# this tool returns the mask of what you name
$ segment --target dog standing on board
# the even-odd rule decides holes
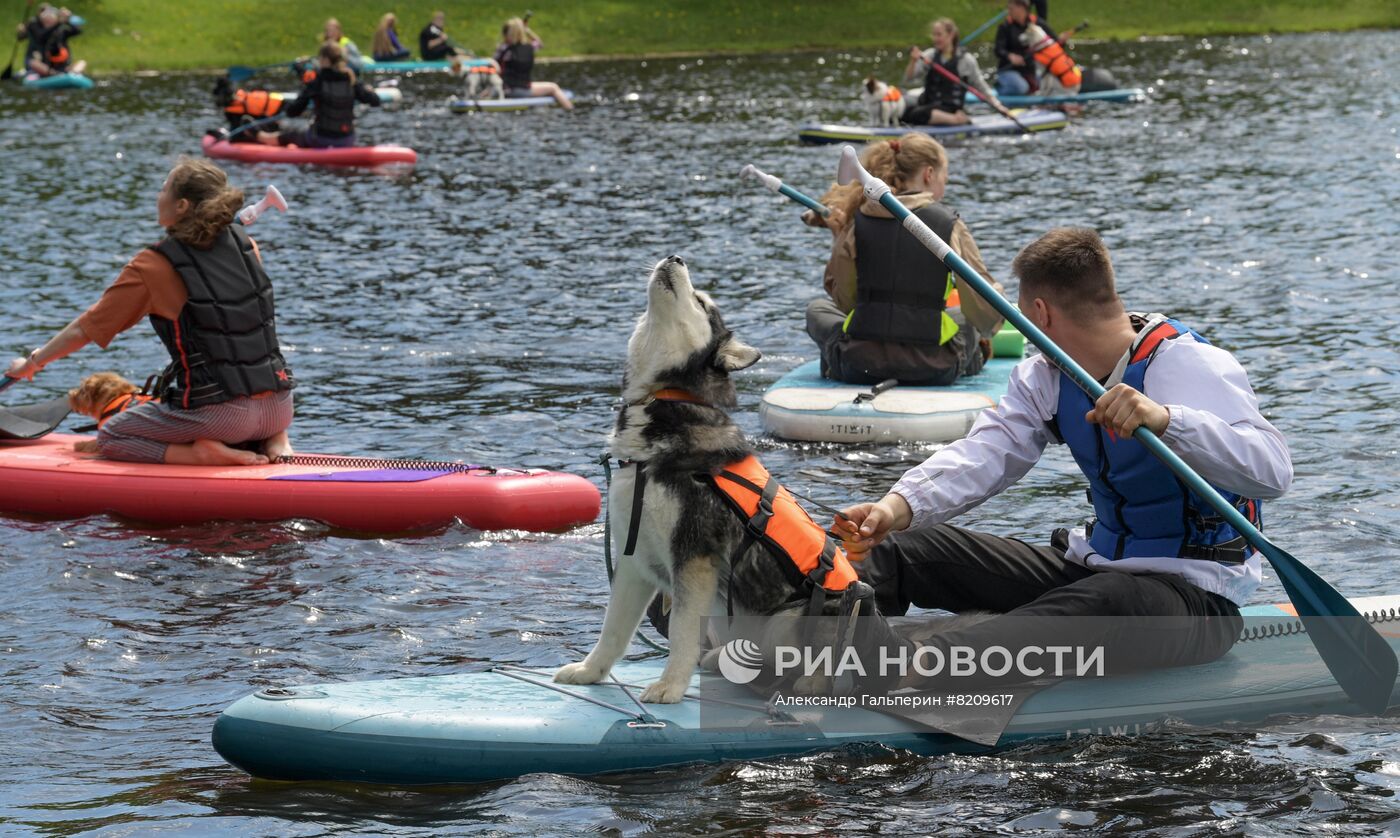
[[[867,108],[870,124],[881,127],[898,127],[905,108],[904,98],[898,89],[870,75],[862,84],[860,98]]]
[[[735,338],[708,295],[694,290],[684,261],[674,255],[656,264],[647,284],[648,304],[629,341],[622,393],[624,402],[610,437],[610,452],[622,464],[612,478],[608,499],[617,565],[601,636],[584,661],[561,667],[554,679],[561,683],[588,684],[603,680],[628,647],[648,607],[659,590],[671,596],[669,623],[670,656],[661,678],[643,691],[642,702],[679,703],[688,687],[701,653],[708,615],[772,615],[806,596],[763,543],[753,543],[742,553],[736,553],[747,537],[745,526],[711,480],[753,454],[742,433],[726,412],[738,403],[730,374],[759,361],[760,352]],[[633,501],[640,482],[643,501],[634,517]]]

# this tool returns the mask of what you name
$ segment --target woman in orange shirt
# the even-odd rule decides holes
[[[129,409],[104,423],[98,433],[98,451],[107,458],[127,461],[219,465],[257,465],[291,453],[287,430],[292,420],[292,373],[282,357],[276,336],[273,292],[256,247],[234,218],[243,201],[243,192],[230,186],[225,173],[210,162],[182,158],[165,180],[157,200],[157,218],[168,237],[134,257],[98,301],[45,344],[26,357],[14,359],[5,372],[8,377],[30,379],[43,368],[93,342],[104,348],[119,334],[147,317],[172,357],[156,390],[161,400]]]

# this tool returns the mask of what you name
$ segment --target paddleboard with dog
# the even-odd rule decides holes
[[[525,110],[534,108],[558,106],[558,102],[551,96],[508,98],[457,99],[451,102],[448,108],[454,113],[491,112]],[[572,101],[574,94],[566,89],[563,94]]]
[[[356,146],[341,148],[305,148],[294,146],[275,146],[256,143],[233,143],[207,135],[202,138],[202,150],[206,157],[252,163],[271,163],[304,164],[337,167],[413,166],[417,160],[417,154],[413,149],[395,145]]]
[[[1131,675],[1063,681],[1032,694],[1021,703],[994,745],[982,745],[868,709],[823,707],[784,712],[716,674],[696,674],[686,699],[678,704],[642,705],[633,701],[642,686],[659,677],[664,661],[621,663],[613,670],[619,682],[572,687],[551,683],[551,672],[504,665],[489,671],[416,678],[269,688],[237,701],[220,715],[212,731],[213,746],[228,762],[254,776],[274,780],[337,781],[407,785],[501,781],[536,772],[585,775],[640,770],[683,764],[772,758],[872,742],[925,755],[984,753],[1025,743],[1097,735],[1132,736],[1148,732],[1167,719],[1203,726],[1254,724],[1280,714],[1360,714],[1332,677],[1288,604],[1246,607],[1243,639],[1222,659],[1203,665]],[[1400,595],[1352,601],[1396,649],[1400,647]],[[1392,693],[1391,708],[1400,704],[1400,694]]]
[[[0,443],[0,510],[61,517],[113,514],[140,521],[164,524],[186,524],[218,519],[266,521],[305,518],[348,530],[377,533],[407,532],[445,526],[455,519],[481,530],[559,531],[596,520],[601,494],[591,482],[577,475],[534,469],[520,470],[468,464],[298,454],[292,462],[257,466],[192,466],[117,462],[75,452],[73,444],[93,437],[54,433],[39,439]]]
[[[878,127],[835,124],[808,124],[801,127],[798,133],[799,139],[806,144],[860,143],[899,137],[910,132],[921,132],[937,138],[986,135],[1015,134],[1023,133],[1021,126],[1032,132],[1059,130],[1067,127],[1068,119],[1063,112],[1051,110],[1031,110],[1022,112],[1013,112],[1020,124],[997,114],[973,115],[967,124],[955,125]]]
[[[22,87],[29,89],[89,89],[95,86],[93,80],[85,75],[76,73],[64,73],[45,76],[39,76],[33,73],[29,73],[22,79]]]
[[[965,377],[946,387],[897,385],[890,387],[850,384],[822,377],[820,359],[806,362],[780,378],[765,393],[759,407],[760,423],[766,432],[785,440],[855,444],[885,442],[949,442],[965,435],[982,411],[995,405],[1008,387],[1010,372],[1023,356],[1024,338],[1008,326],[993,340],[993,356],[977,375]]]

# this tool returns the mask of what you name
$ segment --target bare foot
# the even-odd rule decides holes
[[[263,452],[271,462],[277,462],[280,457],[293,455],[293,449],[287,431],[282,431],[263,441]]]
[[[265,465],[270,461],[262,454],[232,448],[220,442],[212,440],[200,440],[187,444],[173,444],[167,447],[164,463],[171,464],[196,465]]]

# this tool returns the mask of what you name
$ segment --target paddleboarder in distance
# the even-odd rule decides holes
[[[873,586],[881,614],[902,615],[910,606],[1026,617],[1189,617],[1145,644],[1141,636],[1112,637],[1107,653],[1144,668],[1205,662],[1227,653],[1241,630],[1239,611],[1261,582],[1261,555],[1131,435],[1145,425],[1257,527],[1263,500],[1281,496],[1292,482],[1292,463],[1285,438],[1262,414],[1244,369],[1233,356],[1171,317],[1129,313],[1118,296],[1109,252],[1096,231],[1079,228],[1054,229],[1022,250],[1012,265],[1020,282],[1019,309],[1108,391],[1095,402],[1041,354],[1022,361],[1012,373],[1007,393],[998,406],[982,413],[969,432],[906,473],[880,501],[849,506],[833,523],[863,580]],[[1082,528],[1054,530],[1047,545],[979,532],[945,523],[1001,492],[1026,475],[1051,443],[1066,444],[1088,482],[1095,519]],[[1009,646],[1001,617],[936,637],[933,643],[972,647]]]
[[[167,176],[157,198],[157,216],[168,237],[134,256],[97,302],[41,347],[9,364],[6,377],[29,379],[50,364],[94,342],[105,349],[116,336],[147,318],[172,357],[156,388],[161,401],[142,404],[111,417],[98,429],[98,453],[109,459],[132,462],[195,465],[259,465],[292,453],[287,431],[293,419],[293,373],[284,360],[277,340],[273,291],[256,245],[234,220],[245,196],[228,183],[226,173],[210,162],[185,158]]]

